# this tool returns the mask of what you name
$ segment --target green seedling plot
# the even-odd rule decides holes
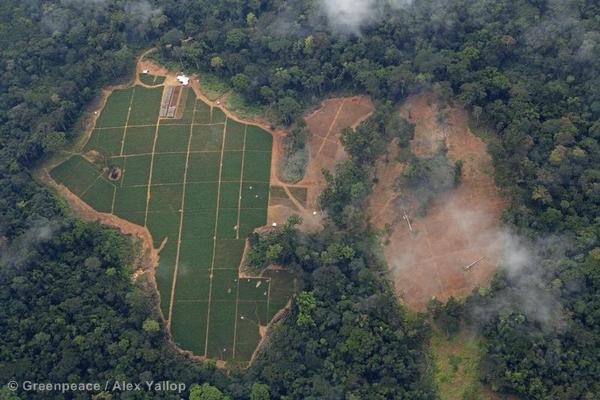
[[[139,76],[140,81],[144,84],[150,86],[156,86],[160,85],[165,81],[165,77],[163,76],[159,76],[146,73],[140,73]]]
[[[224,112],[219,108],[212,107],[211,112],[211,124],[214,124],[225,123],[225,122],[227,118]]]
[[[163,185],[151,185],[150,196],[149,211],[154,212],[179,212],[181,208],[182,195],[183,191],[183,184],[167,184]]]
[[[219,186],[218,182],[204,182],[192,183],[188,181],[186,185],[185,207],[186,213],[201,210],[211,210],[212,221],[214,225],[214,218]],[[188,179],[189,177],[189,170],[188,168]]]
[[[196,152],[204,152],[211,151],[220,153],[222,147],[223,135],[223,125],[194,125],[193,130],[193,135],[191,141],[191,151]]]
[[[260,339],[259,326],[266,325],[271,317],[286,304],[294,289],[292,275],[278,275],[255,278],[239,278],[239,269],[246,243],[246,238],[255,228],[266,225],[269,188],[272,136],[264,130],[229,119],[221,109],[210,106],[197,99],[191,89],[183,88],[176,117],[160,119],[159,113],[163,88],[155,77],[143,75],[141,79],[154,89],[140,86],[112,92],[81,155],[74,155],[52,170],[51,175],[96,210],[108,213],[147,228],[152,235],[154,247],[161,250],[155,276],[160,295],[160,306],[175,342],[182,348],[198,355],[239,362],[249,361]],[[112,180],[108,179],[108,170],[121,169],[121,174]],[[277,288],[273,288],[273,279],[277,279]]]
[[[208,270],[180,263],[178,270],[178,278],[177,289],[175,295],[175,302],[186,301],[203,301],[207,302],[209,297],[210,281],[210,274]]]
[[[127,89],[118,89],[114,90],[108,99],[103,110],[96,121],[95,128],[121,127],[125,126],[129,112],[129,109],[134,88],[129,88]]]
[[[215,254],[214,269],[236,269],[242,256],[244,251],[245,241],[241,239],[237,240],[233,239],[234,240],[217,240],[215,247]]]
[[[212,267],[213,247],[214,241],[211,239],[191,237],[183,237],[179,249],[179,264],[190,266],[196,269],[200,269],[206,271],[210,271]]]
[[[87,189],[81,198],[94,209],[100,212],[109,213],[112,211],[112,204],[114,196],[115,186],[99,175],[94,184]]]
[[[193,153],[189,154],[189,158],[187,174],[187,183],[196,183],[200,182],[209,183],[213,182],[218,184],[219,180],[221,157],[221,152],[213,152],[209,153]]]
[[[177,253],[178,247],[176,241],[168,241],[168,237],[165,236],[166,241],[160,253],[160,260],[155,275],[157,285],[159,289],[160,299],[160,305],[163,315],[168,315],[170,310],[171,300],[172,286],[177,258]],[[162,232],[169,234],[168,228]],[[152,228],[149,228],[152,232]]]
[[[58,182],[66,186],[77,196],[82,197],[88,189],[94,184],[101,173],[95,166],[79,155],[77,155],[70,158],[66,161],[58,166],[51,172],[51,176]]]
[[[146,205],[145,200],[146,200],[148,191],[146,186],[130,186],[128,187],[123,187],[116,190],[114,201],[114,207],[113,212],[118,216],[123,217],[125,214],[130,212],[145,213],[146,209]]]
[[[234,345],[234,337],[236,318],[236,310],[237,304],[235,300],[230,301],[218,301],[211,302],[211,306],[209,318],[208,334],[206,350],[208,356],[219,359],[230,360],[234,357],[233,351]]]
[[[125,135],[123,153],[128,155],[137,154],[152,154],[154,139],[156,132],[156,126],[142,126],[140,127],[127,127]]]
[[[183,183],[184,177],[184,171],[187,157],[186,154],[180,153],[172,153],[162,154],[158,153],[154,155],[154,162],[152,174],[152,184]]]
[[[228,120],[226,126],[226,131],[225,150],[231,151],[233,150],[242,151],[244,148],[246,136],[246,125],[241,124],[238,122],[232,120]]]
[[[264,130],[258,127],[249,125],[248,124],[246,133],[245,148],[246,150],[259,151],[271,152],[272,148],[272,135],[264,135]]]
[[[145,88],[137,85],[134,90],[130,113],[127,122],[127,126],[146,125],[156,125],[158,118],[163,89],[162,87],[154,88]]]
[[[152,160],[152,155],[140,155],[138,156],[129,156],[125,158],[123,170],[123,175],[121,185],[122,187],[133,186],[147,186],[148,184],[150,167]]]
[[[290,271],[282,269],[277,269],[273,270],[267,270],[262,276],[270,280],[269,291],[268,312],[267,319],[271,320],[275,314],[283,308],[289,300],[290,296],[290,293],[296,291],[296,276]]]
[[[222,161],[223,165],[221,175],[221,181],[225,182],[234,181],[240,181],[241,177],[241,170],[243,155],[243,151],[226,151],[223,153],[223,157]]]
[[[267,183],[246,182],[242,185],[241,206],[243,209],[256,208],[262,209],[266,209],[268,203],[269,197],[269,184]]]
[[[211,110],[210,106],[200,100],[196,100],[196,107],[194,119],[194,124],[209,124],[211,119]]]
[[[214,217],[215,215],[215,209],[203,209],[199,210],[187,211],[185,213],[186,217],[183,224],[182,231],[182,241],[192,240],[196,241],[199,239],[203,239],[210,240],[212,245],[212,242],[215,223]],[[212,249],[209,250],[212,257]]]
[[[156,152],[161,153],[178,152],[183,153],[187,152],[190,133],[189,135],[190,126],[182,125],[160,125],[156,145]]]
[[[125,129],[124,127],[119,127],[115,128],[94,129],[89,141],[84,149],[85,151],[94,150],[106,157],[118,156],[121,154],[121,150]]]
[[[175,301],[173,308],[173,317],[171,326],[171,330],[178,333],[178,342],[179,346],[196,354],[204,354],[205,349],[207,316],[209,305],[208,301]]]

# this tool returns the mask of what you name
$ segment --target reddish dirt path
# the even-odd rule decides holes
[[[321,171],[325,168],[333,172],[337,163],[348,157],[339,141],[342,128],[355,127],[371,115],[374,107],[369,97],[365,96],[354,96],[356,97],[334,98],[324,100],[317,110],[305,116],[305,120],[309,131],[308,143],[309,159],[304,178],[300,182],[291,185],[281,181],[278,174],[283,146],[283,136],[274,136],[273,153],[271,172],[271,184],[282,186],[289,196],[289,188],[294,187],[307,188],[307,199],[306,204],[299,204],[292,199],[300,211],[284,205],[277,205],[269,207],[269,224],[285,222],[288,216],[295,214],[301,215],[304,221],[302,228],[313,232],[323,226],[320,213],[314,214],[318,208],[318,197],[326,183]]]
[[[416,124],[415,138],[412,143],[413,152],[419,156],[431,154],[437,147],[438,140],[443,140],[448,144],[448,158],[454,161],[460,159],[464,161],[462,183],[456,188],[434,200],[423,218],[416,218],[413,208],[400,204],[393,183],[402,170],[404,165],[394,161],[394,154],[389,155],[390,163],[379,160],[377,171],[379,182],[375,187],[370,203],[373,224],[378,228],[391,227],[393,232],[387,236],[389,244],[383,249],[395,283],[396,292],[403,301],[412,308],[422,311],[433,297],[445,302],[450,296],[460,297],[467,295],[476,287],[487,284],[496,269],[500,248],[499,217],[507,202],[501,198],[491,175],[492,167],[485,143],[468,130],[468,114],[460,108],[442,110],[447,116],[445,123],[439,124],[437,104],[433,104],[429,94],[421,94],[408,99],[401,108],[401,115]],[[403,217],[403,211],[407,212],[412,224],[412,233]],[[474,261],[479,261],[469,269],[464,269]],[[393,143],[389,149],[395,148]]]

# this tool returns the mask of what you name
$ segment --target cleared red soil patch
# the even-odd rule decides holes
[[[450,296],[461,297],[467,295],[475,288],[486,284],[496,270],[501,244],[501,235],[499,229],[499,217],[507,202],[501,198],[491,175],[491,161],[484,142],[469,131],[467,113],[459,108],[448,108],[440,112],[428,93],[410,97],[401,108],[402,116],[416,124],[415,138],[411,144],[413,152],[419,156],[425,156],[433,153],[442,139],[448,147],[448,157],[453,161],[464,160],[461,185],[433,200],[424,217],[418,218],[413,207],[402,204],[394,187],[394,183],[404,166],[394,160],[395,153],[387,156],[392,161],[379,160],[377,168],[377,182],[369,204],[372,223],[378,228],[389,227],[392,231],[386,238],[389,242],[384,251],[395,285],[396,292],[405,303],[416,310],[423,310],[433,297],[445,302]],[[404,216],[405,211],[412,225],[412,232]],[[438,119],[439,113],[446,115],[445,123]],[[390,152],[394,152],[395,144],[390,144]]]
[[[370,115],[373,111],[373,104],[367,96],[358,96],[347,98],[336,98],[325,100],[319,109],[308,115],[305,119],[310,132],[309,139],[309,150],[310,158],[305,177],[299,184],[308,186],[308,206],[315,206],[318,195],[325,186],[325,180],[321,171],[325,167],[333,172],[337,163],[348,158],[339,140],[342,129],[356,126]]]
[[[307,198],[305,204],[296,204],[300,211],[289,208],[281,205],[269,207],[269,223],[279,223],[284,222],[288,215],[297,214],[302,215],[304,222],[303,227],[308,230],[316,229],[321,226],[321,218],[319,214],[313,215],[317,208],[318,197],[326,183],[321,171],[325,168],[333,172],[337,163],[348,157],[339,141],[342,128],[355,127],[371,115],[374,107],[369,97],[365,96],[356,96],[354,97],[334,98],[323,101],[317,110],[309,114],[305,118],[309,132],[308,142],[309,154],[309,160],[304,178],[298,183],[291,185],[281,182],[278,172],[283,145],[283,137],[274,135],[274,141],[271,174],[271,184],[276,184],[288,189],[292,187],[302,187],[307,189]]]

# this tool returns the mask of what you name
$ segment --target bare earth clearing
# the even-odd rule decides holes
[[[456,107],[440,110],[446,117],[445,121],[440,120],[437,106],[429,94],[420,94],[409,98],[401,108],[401,115],[416,124],[415,138],[412,143],[412,150],[418,156],[431,155],[441,139],[448,145],[448,156],[451,161],[463,160],[463,174],[460,186],[432,201],[425,217],[418,218],[410,205],[402,204],[394,187],[395,178],[401,173],[404,166],[394,160],[395,143],[390,145],[389,163],[382,160],[378,161],[377,174],[379,181],[376,185],[369,206],[373,224],[378,228],[391,227],[392,231],[386,238],[389,242],[384,251],[399,297],[412,308],[421,311],[425,309],[428,302],[433,298],[445,301],[451,296],[459,297],[467,295],[475,288],[486,284],[495,272],[501,244],[498,232],[499,218],[506,201],[501,198],[491,175],[492,167],[485,143],[469,131],[467,112]],[[410,220],[412,232],[404,216],[405,211]]]
[[[309,132],[308,142],[309,152],[309,160],[304,178],[299,182],[292,185],[281,182],[278,171],[283,145],[283,136],[274,136],[271,173],[271,184],[282,186],[293,204],[276,204],[272,201],[269,208],[269,223],[282,223],[292,214],[299,214],[304,219],[303,229],[314,230],[321,228],[321,217],[319,213],[316,214],[318,197],[326,183],[322,173],[323,167],[334,173],[336,164],[347,157],[340,140],[341,129],[350,127],[354,128],[371,115],[374,107],[369,97],[365,96],[356,96],[343,98],[333,98],[323,101],[317,110],[309,114],[305,118]],[[289,191],[294,188],[301,188],[306,190],[306,201],[297,201]]]

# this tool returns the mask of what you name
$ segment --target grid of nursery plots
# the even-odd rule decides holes
[[[266,325],[270,319],[287,301],[291,293],[291,277],[286,271],[270,271],[262,278],[238,278],[238,271],[247,235],[267,222],[272,136],[256,126],[243,124],[228,118],[220,108],[213,108],[197,99],[190,88],[181,90],[178,106],[180,118],[159,119],[163,87],[149,88],[136,86],[127,89],[115,90],[109,98],[81,155],[73,156],[50,172],[55,180],[64,185],[98,211],[113,214],[149,229],[156,248],[160,248],[160,259],[156,274],[163,315],[170,326],[173,339],[179,346],[196,354],[220,359],[245,361],[249,360],[259,340],[259,325]],[[121,171],[111,178],[110,171]]]

